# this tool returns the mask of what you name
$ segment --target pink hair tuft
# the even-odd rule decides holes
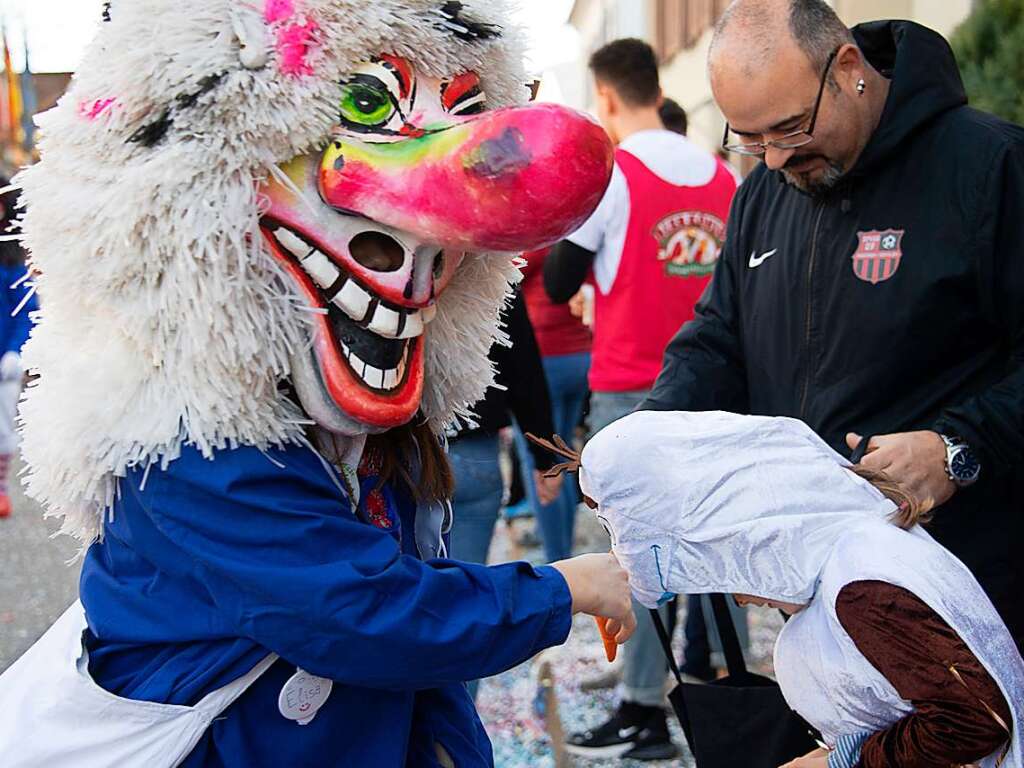
[[[290,18],[294,13],[294,5],[293,0],[266,0],[264,12],[265,21],[269,24],[275,23]]]
[[[278,30],[277,37],[277,50],[279,57],[279,69],[283,74],[293,76],[311,75],[313,71],[307,60],[309,53],[319,37],[319,26],[312,20],[305,20],[300,23],[289,24]]]
[[[78,111],[80,115],[89,120],[94,120],[107,111],[116,104],[116,98],[107,98],[90,102],[86,101],[81,102],[78,107]]]

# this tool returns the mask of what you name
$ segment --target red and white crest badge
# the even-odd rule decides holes
[[[859,244],[852,258],[854,274],[860,279],[873,285],[890,279],[898,270],[902,256],[901,245],[905,230],[890,230],[858,232]]]

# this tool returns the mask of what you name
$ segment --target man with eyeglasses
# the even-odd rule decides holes
[[[935,512],[929,531],[974,571],[1021,647],[1024,642],[1022,542],[1024,538],[1024,128],[969,108],[952,50],[940,35],[908,21],[871,22],[848,30],[821,0],[736,0],[717,25],[708,59],[714,97],[728,120],[725,149],[764,159],[739,190],[731,211],[725,248],[695,316],[669,344],[662,373],[642,408],[657,410],[721,410],[802,418],[839,452],[848,453],[871,435],[861,464],[896,481]]]

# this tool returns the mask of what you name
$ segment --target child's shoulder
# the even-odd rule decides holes
[[[825,590],[835,598],[844,586],[856,581],[881,581],[896,584],[902,584],[913,563],[926,562],[930,544],[915,533],[905,531],[893,524],[879,520],[854,526],[838,538],[822,570],[821,581]]]
[[[135,466],[128,474],[128,482],[139,482],[140,488],[152,486],[155,493],[160,489],[188,489],[205,494],[240,499],[249,497],[294,495],[310,495],[336,497],[343,494],[343,485],[339,471],[308,445],[295,444],[261,447],[244,445],[206,450],[193,444],[181,446],[179,456],[165,463],[160,461],[151,466]]]

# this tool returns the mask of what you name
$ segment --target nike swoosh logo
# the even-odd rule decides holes
[[[778,249],[774,249],[759,256],[756,255],[756,251],[752,252],[749,261],[749,266],[751,269],[759,267],[762,264],[768,259],[776,254]]]
[[[639,731],[638,727],[633,726],[628,728],[620,729],[618,731],[618,737],[621,739],[625,739],[630,738],[635,735]]]

